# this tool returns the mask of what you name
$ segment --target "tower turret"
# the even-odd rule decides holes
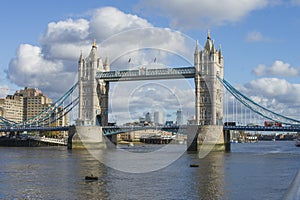
[[[197,72],[198,71],[199,73],[200,69],[200,54],[198,44],[198,40],[196,40],[196,45],[194,55],[194,66]]]
[[[204,48],[207,52],[211,53],[214,48],[214,45],[212,40],[211,39],[210,35],[210,31],[208,31],[207,36],[207,38],[206,43]]]

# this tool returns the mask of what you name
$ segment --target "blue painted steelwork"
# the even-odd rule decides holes
[[[96,77],[96,79],[101,79],[105,81],[111,82],[122,81],[129,81],[146,80],[167,79],[173,79],[190,78],[194,78],[195,76],[195,68],[193,67],[183,67],[179,68],[164,68],[160,69],[130,70],[117,71],[101,72],[97,72]]]
[[[285,126],[281,127],[271,126],[223,126],[223,129],[226,130],[237,130],[254,131],[260,131],[281,132],[300,132],[300,126]]]
[[[67,106],[63,106],[63,109],[59,109],[70,96],[78,86],[78,83],[77,83],[69,89],[65,94],[50,106],[37,115],[21,123],[17,123],[0,116],[0,132],[19,131],[58,130],[68,130],[69,127],[65,126],[66,127],[48,126],[56,120],[61,118],[72,110],[79,102],[79,97],[78,97],[71,101]],[[272,131],[295,132],[300,132],[300,126],[297,126],[300,122],[299,120],[294,119],[281,115],[259,105],[241,93],[225,80],[218,77],[217,78],[229,92],[241,103],[254,112],[270,120],[280,122],[289,126],[277,127],[253,126],[224,126],[224,130],[237,130],[260,131]],[[185,78],[194,78],[196,72],[194,67],[182,67],[180,68],[147,69],[103,72],[98,72],[95,78],[110,82],[117,81],[144,80],[164,79]],[[149,129],[155,129],[173,132],[177,132],[181,129],[186,129],[188,125],[181,126],[142,126],[138,127],[128,126],[104,126],[102,129],[104,135],[111,135],[134,131]]]
[[[103,134],[107,136],[112,135],[124,133],[136,131],[141,130],[159,130],[176,133],[180,130],[185,130],[187,127],[187,125],[185,125],[179,126],[175,125],[173,126],[105,126],[102,128]]]
[[[72,86],[66,93],[50,106],[46,108],[41,112],[37,115],[27,120],[20,123],[11,124],[11,126],[15,127],[22,126],[26,125],[27,126],[39,124],[48,125],[52,123],[58,119],[54,119],[51,121],[47,121],[45,120],[49,120],[53,114],[54,116],[58,115],[56,113],[60,112],[60,108],[66,100],[73,92],[76,88],[78,84],[78,82]],[[72,108],[78,103],[78,99],[76,99],[71,102],[71,104],[75,105]],[[43,123],[41,122],[45,122],[46,121],[46,123]]]
[[[70,112],[79,102],[79,97],[76,98],[70,101],[69,102],[66,106],[62,106],[64,103],[71,95],[77,87],[79,83],[77,83],[71,87],[66,93],[50,106],[46,108],[37,115],[25,121],[19,123],[0,117],[0,131],[5,131],[3,132],[11,131],[42,130],[40,129],[47,130],[65,130],[65,128],[54,128],[50,126],[51,124],[60,119]],[[49,126],[48,128],[46,127]]]
[[[0,128],[0,132],[16,132],[33,131],[68,131],[70,126],[54,126],[42,127],[34,126],[32,127],[18,127],[4,128]]]
[[[289,117],[284,116],[268,109],[258,104],[240,92],[235,88],[228,82],[226,80],[222,79],[219,77],[217,77],[218,79],[229,92],[241,103],[254,112],[261,116],[273,121],[280,122],[283,124],[289,125],[300,124],[300,121]]]

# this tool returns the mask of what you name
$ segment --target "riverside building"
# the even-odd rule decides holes
[[[22,90],[18,91],[16,91],[15,95],[20,96],[22,96],[24,100],[23,103],[23,120],[25,121],[35,116],[41,112],[46,108],[52,105],[52,99],[43,94],[42,91],[36,88],[30,88],[26,87]]]
[[[7,95],[6,98],[0,98],[0,116],[1,116],[7,119],[18,123],[32,118],[42,112],[43,110],[52,105],[52,99],[47,97],[42,91],[37,88],[31,88],[25,87],[24,89],[15,92],[14,95]],[[62,117],[51,124],[53,126],[64,126],[69,125],[69,116],[68,114]],[[53,118],[58,118],[65,113],[61,111],[65,108],[61,107],[54,113]]]
[[[22,122],[23,120],[23,97],[21,96],[11,95],[7,95],[6,98],[0,98],[0,115],[5,118],[12,121],[17,122]]]

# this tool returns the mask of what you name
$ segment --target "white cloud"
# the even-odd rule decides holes
[[[291,4],[293,5],[297,5],[295,6],[300,5],[300,0],[291,0]]]
[[[263,99],[267,99],[269,104],[270,103],[275,107],[282,104],[285,105],[285,108],[291,107],[298,106],[300,105],[300,84],[294,84],[287,81],[283,79],[275,78],[260,78],[262,79],[253,80],[246,84],[245,83],[245,87],[243,90],[247,96],[256,97],[258,100],[258,98]],[[257,102],[260,103],[260,101]],[[266,105],[266,100],[265,103]]]
[[[146,20],[135,15],[127,14],[115,8],[109,7],[102,8],[93,10],[90,19],[68,19],[49,23],[45,32],[39,39],[41,46],[35,46],[28,44],[23,44],[19,46],[15,58],[11,59],[7,73],[9,80],[19,86],[38,87],[46,94],[58,92],[57,96],[61,95],[61,92],[66,91],[73,85],[77,70],[77,63],[81,50],[84,56],[89,55],[93,40],[96,39],[99,46],[100,56],[104,57],[109,56],[111,62],[122,61],[122,67],[128,60],[127,54],[133,57],[134,64],[148,63],[153,61],[156,56],[158,61],[163,61],[168,51],[179,53],[192,59],[193,54],[185,53],[187,50],[185,38],[179,33],[168,29],[155,28]],[[145,53],[145,48],[151,49],[155,49],[155,52]],[[62,85],[58,86],[58,80]]]
[[[246,41],[249,42],[263,42],[270,41],[270,39],[263,36],[262,33],[261,33],[257,31],[253,31],[249,33],[248,33],[246,37]]]
[[[264,0],[243,0],[239,1],[231,0],[225,0],[221,1],[217,0],[184,0],[186,1],[178,0],[144,0],[139,3],[138,9],[142,12],[146,11],[151,15],[155,14],[158,15],[163,12],[163,16],[167,16],[170,20],[171,26],[182,29],[183,28],[189,29],[189,28],[193,29],[204,28],[221,25],[228,23],[233,23],[241,20],[250,13],[255,10],[263,8],[272,3],[272,1]]]
[[[190,87],[188,81],[184,80],[169,80],[167,81],[150,81],[128,82],[118,82],[111,85],[110,90],[110,116],[116,119],[117,123],[120,124],[131,121],[137,121],[139,117],[144,116],[144,113],[149,112],[152,114],[157,110],[164,111],[166,120],[168,114],[173,115],[171,120],[177,120],[173,117],[178,109],[182,109],[184,114],[187,117],[194,115],[194,101],[195,97],[194,93],[194,89]]]
[[[299,119],[300,115],[299,116],[300,110],[300,84],[291,83],[286,80],[277,78],[262,78],[254,80],[247,83],[242,86],[235,86],[240,92],[258,104],[276,113],[289,117],[296,119]],[[233,104],[231,99],[226,98],[230,100],[228,105],[230,113],[233,110],[232,107]],[[237,107],[240,108],[240,106]]]
[[[257,66],[257,67],[253,69],[253,73],[258,76],[277,76],[286,77],[297,76],[298,74],[298,70],[294,68],[291,67],[289,63],[284,63],[283,61],[277,60],[274,63],[269,66],[268,66],[261,64]]]
[[[4,98],[9,94],[11,89],[10,88],[8,85],[4,85],[0,86],[0,98]],[[16,91],[12,91],[12,93],[14,92]]]
[[[21,44],[18,50],[16,57],[11,60],[8,71],[8,76],[11,81],[15,84],[23,87],[27,86],[42,89],[43,92],[46,92],[46,94],[54,93],[56,95],[51,97],[56,97],[57,93],[61,94],[71,87],[75,82],[74,78],[76,73],[72,72],[65,71],[65,69],[62,61],[58,60],[51,60],[45,59],[39,47],[34,46],[27,44]]]
[[[128,14],[125,13],[113,7],[103,7],[105,8],[101,8],[94,10],[91,21],[90,22],[90,33],[96,38],[101,40],[98,41],[101,41],[111,36],[120,32],[137,28],[146,27],[154,27],[146,20],[141,18],[136,15]]]

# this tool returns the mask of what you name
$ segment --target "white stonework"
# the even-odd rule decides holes
[[[78,77],[79,95],[79,99],[78,118],[76,122],[76,126],[86,126],[107,125],[108,105],[108,97],[109,83],[102,81],[97,81],[95,78],[97,72],[107,71],[111,70],[110,69],[107,57],[103,65],[102,58],[98,54],[96,42],[93,43],[91,51],[87,58],[83,59],[82,54],[80,56],[78,64]]]
[[[223,86],[219,80],[218,82],[217,75],[222,79],[224,75],[223,58],[221,48],[218,50],[216,50],[213,42],[210,37],[210,33],[208,33],[207,40],[204,49],[199,51],[198,43],[197,42],[194,57],[194,65],[196,70],[195,79],[195,95],[196,97],[195,104],[196,124],[201,125],[222,125],[223,115]]]

